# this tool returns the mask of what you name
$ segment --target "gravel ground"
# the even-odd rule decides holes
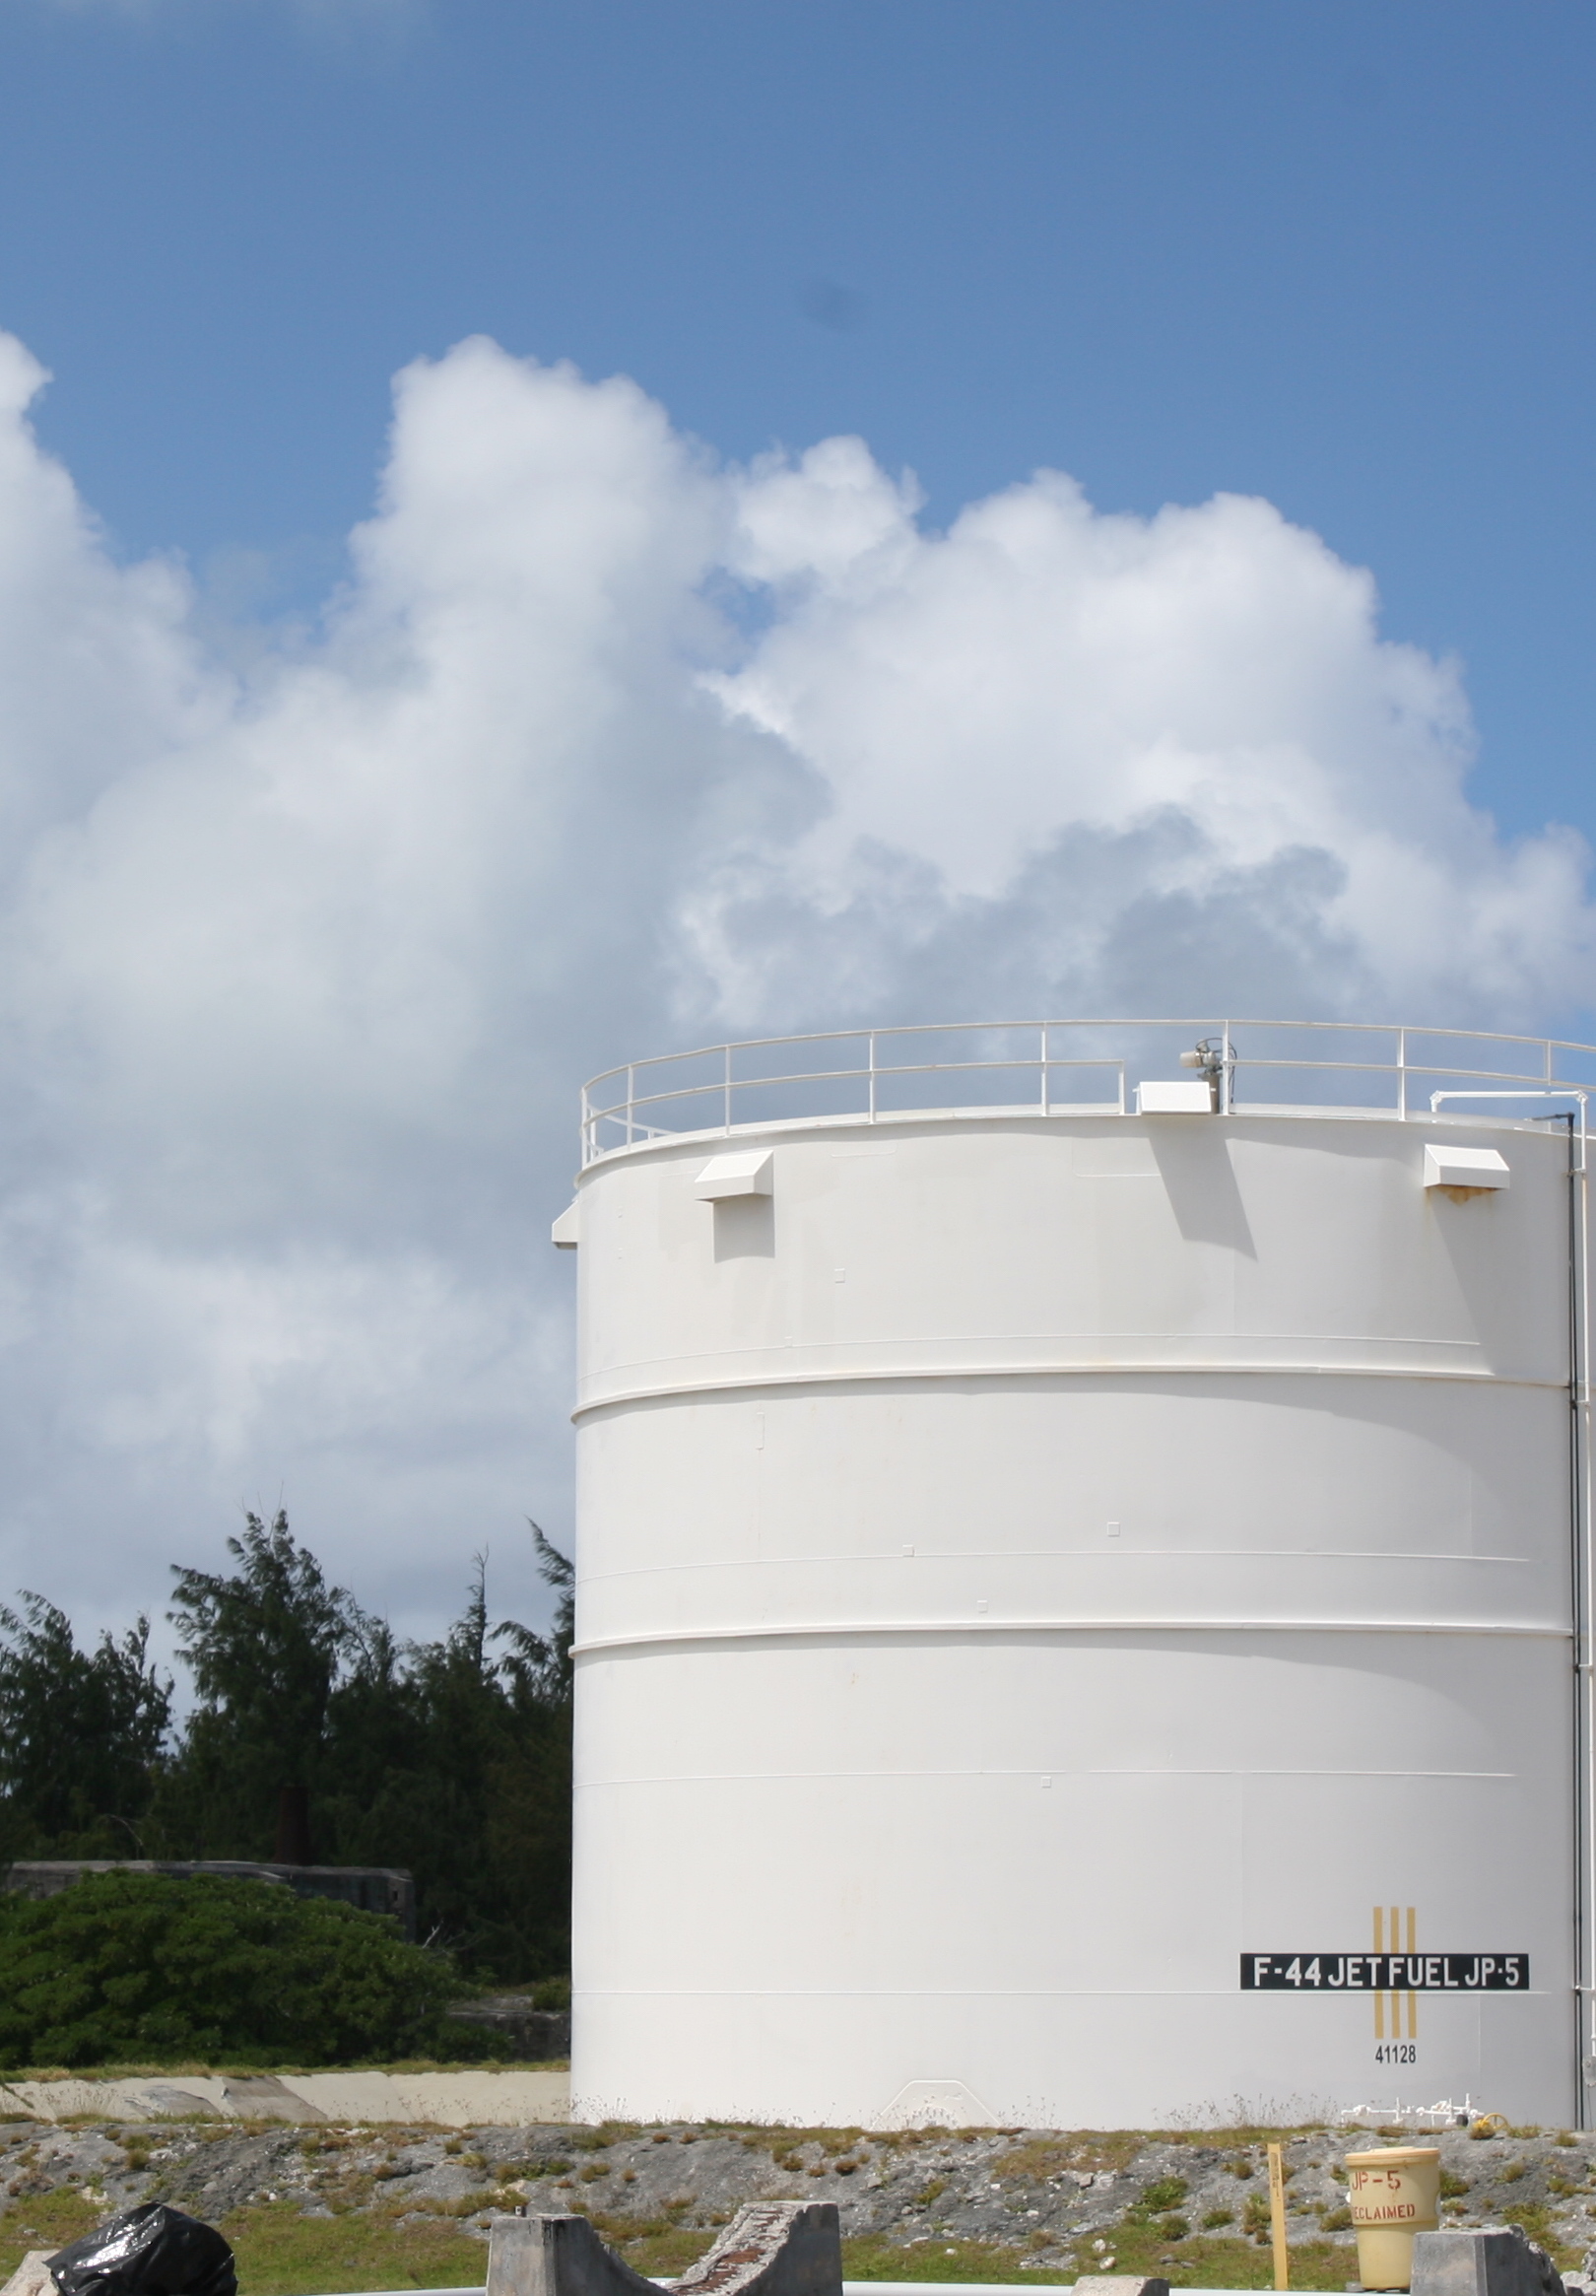
[[[1177,2266],[1188,2242],[1267,2234],[1267,2172],[1260,2133],[1163,2135],[1018,2130],[866,2135],[850,2132],[703,2128],[484,2127],[476,2131],[196,2123],[69,2128],[32,2123],[0,2127],[0,2180],[9,2209],[28,2197],[70,2187],[106,2214],[143,2199],[166,2198],[210,2221],[272,2202],[310,2217],[380,2211],[391,2219],[445,2217],[484,2240],[495,2213],[585,2209],[613,2241],[649,2227],[709,2234],[745,2200],[787,2196],[835,2200],[844,2236],[906,2244],[939,2237],[1014,2248],[1043,2276],[1071,2277],[1130,2247]],[[1458,2129],[1436,2136],[1338,2129],[1293,2137],[1286,2146],[1292,2242],[1339,2240],[1349,2245],[1347,2279],[1356,2277],[1340,2164],[1347,2151],[1393,2141],[1440,2143],[1445,2220],[1461,2225],[1517,2220],[1571,2266],[1596,2245],[1596,2136],[1522,2131],[1480,2138]]]

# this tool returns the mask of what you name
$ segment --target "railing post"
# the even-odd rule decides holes
[[[1230,1112],[1232,1103],[1231,1082],[1231,1049],[1230,1024],[1228,1020],[1222,1026],[1222,1064],[1221,1113],[1228,1115]]]
[[[627,1074],[627,1102],[626,1136],[628,1147],[633,1143],[633,1115],[635,1095],[634,1086],[634,1064],[629,1064]]]
[[[1398,1111],[1399,1120],[1406,1121],[1408,1114],[1407,1095],[1406,1029],[1400,1025],[1397,1032],[1398,1039],[1397,1053],[1398,1083]]]
[[[875,1032],[871,1031],[868,1036],[868,1110],[867,1120],[872,1124],[876,1121],[877,1111],[876,1041]]]
[[[591,1160],[592,1136],[592,1125],[589,1091],[585,1083],[581,1091],[581,1163],[584,1167]]]
[[[1048,1027],[1045,1023],[1040,1026],[1040,1108],[1044,1118],[1050,1112],[1048,1057]]]
[[[732,1047],[728,1044],[724,1048],[724,1130],[728,1135],[732,1127],[732,1101],[733,1095],[732,1072]]]

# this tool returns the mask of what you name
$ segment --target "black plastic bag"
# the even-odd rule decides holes
[[[236,2296],[237,2282],[232,2249],[218,2230],[167,2204],[149,2202],[118,2214],[48,2260],[48,2268],[60,2296]]]

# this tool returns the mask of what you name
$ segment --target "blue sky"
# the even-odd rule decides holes
[[[1484,744],[1475,787],[1510,830],[1558,815],[1591,827],[1592,259],[1596,18],[1589,6],[1211,0],[6,0],[0,15],[0,313],[56,374],[39,422],[124,548],[270,555],[226,576],[296,594],[317,586],[346,527],[367,507],[394,370],[481,330],[513,351],[632,375],[722,455],[858,431],[885,464],[918,472],[933,520],[1044,463],[1073,472],[1099,507],[1148,510],[1228,489],[1261,494],[1378,577],[1389,632],[1463,657]]]
[[[85,1625],[160,1600],[166,1563],[214,1558],[240,1506],[276,1507],[401,1630],[436,1628],[488,1542],[503,1608],[540,1607],[523,1515],[570,1537],[571,1266],[546,1241],[570,1187],[579,1080],[615,1061],[731,1036],[881,1023],[1192,1008],[1595,1032],[1591,407],[1592,7],[1101,0],[0,0],[0,1532],[9,1584],[86,1604]]]

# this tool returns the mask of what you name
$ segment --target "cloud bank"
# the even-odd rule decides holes
[[[1591,1003],[1593,925],[1582,842],[1565,830],[1507,845],[1466,796],[1471,722],[1457,666],[1380,639],[1373,582],[1261,502],[1229,497],[1145,519],[1097,514],[1068,478],[1044,471],[929,532],[911,481],[887,475],[856,439],[727,470],[632,384],[513,360],[483,339],[402,373],[377,505],[317,626],[219,644],[179,565],[120,565],[27,420],[43,375],[21,344],[0,337],[0,1043],[5,1153],[0,1190],[0,1504],[11,1585],[34,1585],[90,1619],[158,1596],[166,1561],[208,1556],[243,1502],[289,1505],[297,1525],[365,1597],[420,1628],[451,1603],[475,1545],[514,1557],[520,1517],[567,1520],[568,1267],[546,1245],[573,1164],[575,1087],[596,1067],[716,1036],[853,1023],[1203,1006],[1529,1027]],[[500,1595],[533,1604],[531,1567],[513,1563]]]

